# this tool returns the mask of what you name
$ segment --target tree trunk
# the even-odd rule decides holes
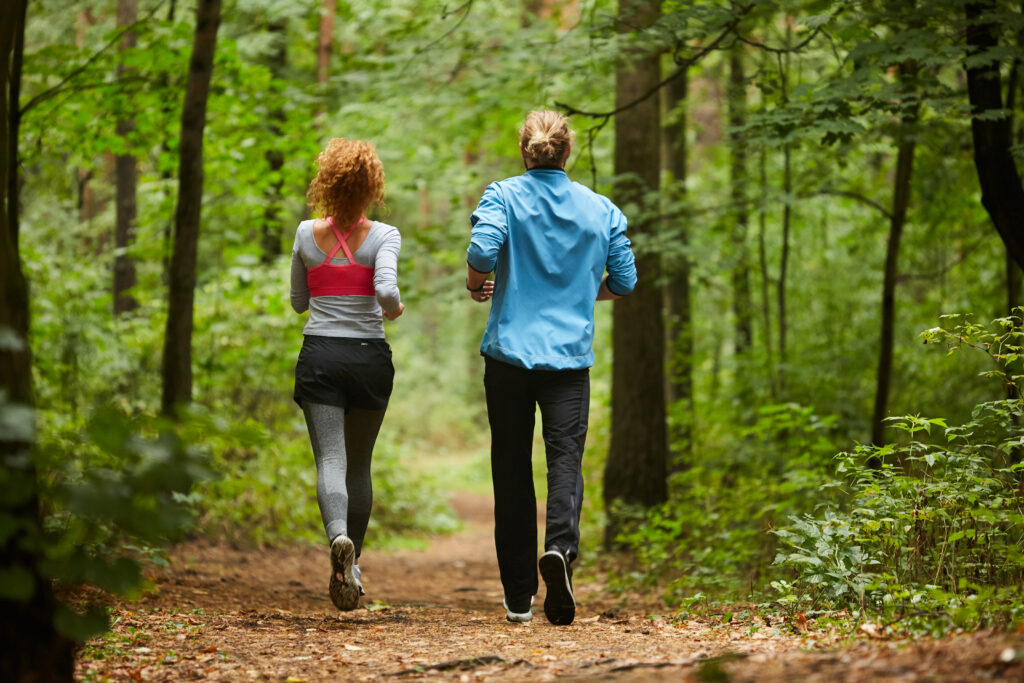
[[[179,178],[173,251],[171,260],[168,311],[162,369],[163,388],[162,397],[162,413],[174,417],[176,407],[190,403],[192,387],[191,346],[194,294],[203,184],[203,134],[217,32],[220,20],[221,0],[199,0],[194,41],[182,114]]]
[[[782,240],[780,260],[779,280],[777,284],[778,338],[779,365],[776,374],[778,391],[780,398],[785,398],[786,380],[786,364],[788,360],[787,338],[788,330],[786,290],[790,249],[790,236],[792,216],[792,172],[791,161],[792,151],[791,144],[787,141],[783,146],[784,167],[783,184],[785,199],[782,223]],[[789,54],[788,52],[779,60],[781,100],[783,104],[788,104],[788,80]],[[792,43],[792,24],[787,18],[785,44],[787,51]]]
[[[1011,117],[995,115],[1002,107],[1002,91],[999,59],[991,59],[987,62],[966,68],[969,100],[973,114],[971,123],[975,163],[982,195],[982,203],[1013,259],[1019,266],[1024,267],[1024,190],[1011,150],[1012,144]],[[971,55],[977,55],[997,46],[997,36],[1001,27],[994,22],[983,20],[983,13],[995,13],[995,2],[970,2],[964,7],[968,23],[966,36]]]
[[[1024,67],[1024,60],[1017,58],[1012,63],[1007,84],[1006,107],[1010,116],[1011,136],[1014,136],[1013,129],[1016,125],[1016,143],[1018,147],[1024,145],[1024,125],[1020,124],[1017,115],[1017,99],[1020,89],[1024,84],[1024,79],[1020,79],[1021,71]],[[1017,265],[1008,249],[1006,249],[1005,267],[1007,300],[1007,306],[1006,315],[1019,317],[1016,309],[1022,305],[1021,298],[1021,267]],[[1018,47],[1024,48],[1024,29],[1019,34]],[[1015,389],[1011,394],[1010,398],[1017,398]]]
[[[85,223],[91,221],[97,213],[95,192],[90,182],[93,174],[91,170],[79,167],[76,172],[77,180],[77,206],[80,222]],[[83,11],[78,12],[76,26],[76,45],[81,48],[84,44],[86,29],[96,23],[91,9],[87,8]]]
[[[1006,251],[1005,268],[1006,285],[1007,301],[1006,315],[1021,317],[1017,309],[1022,305],[1021,296],[1021,270],[1008,251]]]
[[[766,239],[767,225],[767,151],[763,146],[760,152],[760,175],[761,197],[759,213],[758,247],[759,257],[760,285],[762,316],[763,321],[766,371],[766,375],[769,380],[770,394],[773,401],[777,399],[776,374],[772,356],[771,320],[770,299],[770,282],[768,272]]]
[[[322,116],[327,108],[327,86],[329,75],[329,69],[337,9],[337,0],[323,0],[320,17],[317,51],[317,82],[320,86],[319,93],[323,99],[315,105],[314,114],[314,126],[319,127],[322,122]]]
[[[752,310],[747,242],[748,227],[746,145],[743,134],[736,129],[745,124],[747,104],[742,45],[738,44],[730,50],[729,59],[730,71],[728,93],[731,162],[730,169],[731,198],[734,205],[735,221],[731,236],[734,331],[735,335],[734,349],[737,356],[745,356],[752,344]]]
[[[791,156],[791,149],[789,143],[785,143],[783,148],[784,162],[784,174],[783,178],[784,192],[786,197],[783,209],[782,236],[779,276],[777,288],[778,330],[778,345],[780,365],[776,374],[777,380],[777,386],[780,393],[785,393],[785,365],[787,361],[787,337],[786,282],[788,271],[790,244],[791,210],[790,200],[792,189]]]
[[[1006,314],[1011,317],[1015,327],[1020,328],[1022,324],[1021,315],[1017,309],[1022,305],[1021,296],[1021,269],[1014,260],[1009,250],[1005,249]],[[1017,146],[1024,144],[1024,127],[1018,123],[1017,110],[1017,99],[1019,87],[1024,84],[1020,78],[1020,72],[1024,65],[1024,61],[1017,57],[1011,65],[1007,87],[1006,108],[1009,112],[1011,121],[1011,136],[1015,125],[1017,126],[1016,141]],[[1021,395],[1017,382],[1008,382],[1006,388],[1006,397],[1011,400],[1019,399]],[[1011,454],[1011,462],[1020,462],[1023,450],[1017,447]],[[1018,47],[1024,47],[1024,29],[1018,36]],[[1020,423],[1017,418],[1014,423]]]
[[[278,149],[268,149],[265,154],[271,181],[265,192],[263,222],[261,230],[261,262],[269,265],[282,253],[283,209],[283,179],[280,174],[284,164],[284,153]],[[286,24],[284,20],[273,22],[267,30],[276,42],[276,49],[271,59],[270,70],[275,78],[281,78],[287,59],[287,45]],[[280,109],[276,109],[270,113],[269,134],[274,141],[280,139],[283,134],[282,126],[285,119],[285,113]]]
[[[667,322],[668,368],[667,396],[669,403],[681,404],[673,409],[670,438],[671,459],[668,468],[671,472],[683,471],[690,466],[693,449],[694,399],[693,372],[694,340],[692,326],[691,279],[691,263],[688,251],[689,235],[686,215],[676,219],[681,254],[663,264],[669,275],[665,289],[666,307],[669,318]],[[686,121],[685,107],[688,88],[688,79],[685,73],[662,90],[665,101],[665,112],[673,120],[662,128],[662,167],[672,185],[669,196],[672,201],[684,197],[687,170]]]
[[[666,500],[667,437],[664,380],[664,340],[663,295],[658,283],[660,256],[654,252],[639,255],[637,264],[640,280],[633,294],[614,302],[613,343],[612,420],[610,443],[604,474],[604,501],[608,516],[606,544],[613,542],[622,524],[613,506],[617,501],[649,507]],[[617,204],[637,203],[641,205],[644,194],[659,187],[659,166],[649,162],[659,156],[660,117],[657,98],[649,98],[615,116],[615,175],[632,174],[628,181],[616,183],[615,198]],[[616,105],[620,106],[638,99],[639,95],[650,90],[659,80],[659,58],[658,54],[628,53],[623,55],[617,72]],[[617,15],[621,26],[643,28],[657,20],[660,3],[642,0],[621,0]],[[657,220],[646,219],[634,221],[629,230],[634,236],[656,231]]]
[[[137,176],[137,163],[135,155],[124,154],[116,156],[116,202],[115,253],[113,280],[113,309],[115,315],[127,313],[137,308],[137,301],[129,292],[137,283],[135,260],[128,252],[134,242],[135,225],[137,214],[136,194]],[[118,0],[118,26],[130,26],[137,21],[137,0]],[[134,121],[128,116],[117,122],[117,134],[127,136],[134,130]],[[138,42],[134,30],[124,34],[121,50],[134,48]],[[130,71],[119,63],[117,77],[122,78]]]
[[[895,317],[895,293],[898,270],[899,245],[906,220],[912,186],[912,178],[915,143],[913,139],[908,137],[908,128],[917,121],[917,104],[913,110],[903,115],[900,134],[902,138],[898,146],[896,174],[894,184],[890,225],[885,264],[881,313],[881,334],[874,409],[872,424],[872,443],[877,446],[885,445],[884,422],[887,414],[892,372]],[[903,64],[900,68],[900,76],[905,83],[914,80],[917,68],[914,64]]]
[[[161,255],[162,269],[162,281],[164,285],[170,287],[170,267],[172,250],[173,228],[173,218],[169,217],[163,222]],[[169,188],[172,174],[169,168],[161,171],[163,194],[165,202],[169,201],[171,196]],[[168,71],[164,71],[160,74],[159,81],[161,88],[169,88],[172,77]],[[171,0],[168,10],[167,21],[172,24],[175,18],[176,0]],[[162,108],[164,117],[169,119],[172,107],[171,103],[165,99]],[[165,139],[162,143],[162,149],[165,154],[170,153],[169,141]]]
[[[324,85],[328,80],[328,74],[335,22],[337,4],[337,0],[323,0],[320,19],[317,53],[317,83]]]
[[[73,681],[73,643],[55,630],[54,621],[57,604],[50,584],[37,569],[42,554],[39,503],[36,492],[36,474],[32,458],[34,423],[29,334],[29,291],[21,265],[18,242],[18,174],[19,96],[27,0],[8,0],[0,4],[0,57],[4,61],[0,74],[0,250],[0,334],[5,340],[0,346],[0,410],[11,423],[22,428],[0,434],[0,513],[15,529],[0,541],[0,566],[6,571],[0,599],[0,668],[6,681]]]

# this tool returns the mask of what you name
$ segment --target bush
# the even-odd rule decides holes
[[[791,580],[773,584],[786,601],[810,602],[816,608],[844,608],[864,616],[869,613],[913,629],[941,633],[951,627],[965,629],[1020,623],[1024,617],[1024,600],[1019,589],[1024,579],[1024,492],[1021,456],[1024,432],[1020,425],[1024,406],[1019,398],[980,403],[967,423],[949,427],[944,419],[907,416],[891,419],[891,425],[904,437],[899,444],[878,448],[866,446],[836,456],[837,474],[850,496],[842,506],[830,506],[819,514],[794,516],[789,527],[774,532],[788,547],[776,557],[777,564],[792,570]],[[990,355],[994,368],[983,374],[1003,380],[1012,396],[1018,395],[1021,332],[1018,318],[998,319],[990,329],[970,322],[966,316],[946,316],[947,327],[936,327],[922,334],[926,342],[946,344],[951,354],[969,347]]]
[[[775,554],[776,537],[765,533],[792,514],[812,510],[833,488],[829,471],[832,447],[826,436],[836,418],[816,416],[811,408],[790,404],[762,407],[755,424],[741,431],[739,442],[707,454],[697,463],[670,479],[671,500],[646,512],[633,511],[634,525],[619,537],[636,559],[639,569],[631,575],[612,577],[617,588],[639,583],[656,584],[670,576],[664,597],[668,605],[677,606],[695,591],[739,593],[762,581]]]
[[[1024,577],[1024,531],[1019,473],[1024,464],[1010,464],[1008,457],[1020,443],[1021,431],[1016,425],[1022,411],[1019,400],[988,403],[978,407],[975,420],[961,426],[947,427],[942,420],[905,417],[894,420],[894,425],[913,439],[904,445],[879,448],[865,446],[837,456],[839,473],[850,492],[850,502],[841,509],[830,508],[822,514],[794,517],[788,527],[775,532],[788,548],[777,556],[777,563],[795,570],[794,582],[775,586],[791,598],[796,597],[820,609],[848,608],[852,613],[881,615],[893,622],[911,621],[968,628],[1015,622],[1024,615],[1019,586]],[[1001,430],[1003,437],[994,441],[976,439],[976,435]],[[916,439],[936,432],[945,443],[929,444]],[[868,460],[877,457],[884,459],[880,468],[869,467]]]

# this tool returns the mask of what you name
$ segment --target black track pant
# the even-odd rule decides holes
[[[588,424],[590,382],[588,369],[559,371],[526,369],[485,357],[485,386],[491,437],[491,461],[495,508],[495,541],[501,578],[506,596],[513,599],[536,594],[538,588],[536,499],[532,476],[531,455],[536,405],[541,409],[543,437],[546,449],[548,494],[546,512],[545,550],[560,550],[571,562],[578,554],[580,516],[583,496],[582,457]]]

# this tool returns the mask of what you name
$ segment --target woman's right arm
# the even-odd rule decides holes
[[[305,264],[300,256],[298,246],[298,242],[299,236],[297,231],[295,244],[292,254],[290,282],[290,296],[291,304],[296,313],[302,313],[308,310],[310,296]]]
[[[384,316],[390,320],[397,318],[404,310],[397,281],[397,266],[401,245],[401,236],[397,229],[392,228],[386,236],[377,251],[374,266],[374,285],[377,300],[382,309]]]

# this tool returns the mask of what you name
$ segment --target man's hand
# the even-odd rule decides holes
[[[607,285],[607,276],[605,276],[601,282],[596,300],[599,301],[613,300],[621,298],[621,296],[611,292]]]
[[[398,309],[395,311],[390,313],[386,312],[383,312],[383,317],[390,321],[392,321],[396,319],[403,314],[405,308],[404,304],[400,303]]]
[[[477,302],[486,302],[493,296],[494,280],[486,280],[483,284],[482,290],[476,291],[470,291],[470,295],[473,300]]]

